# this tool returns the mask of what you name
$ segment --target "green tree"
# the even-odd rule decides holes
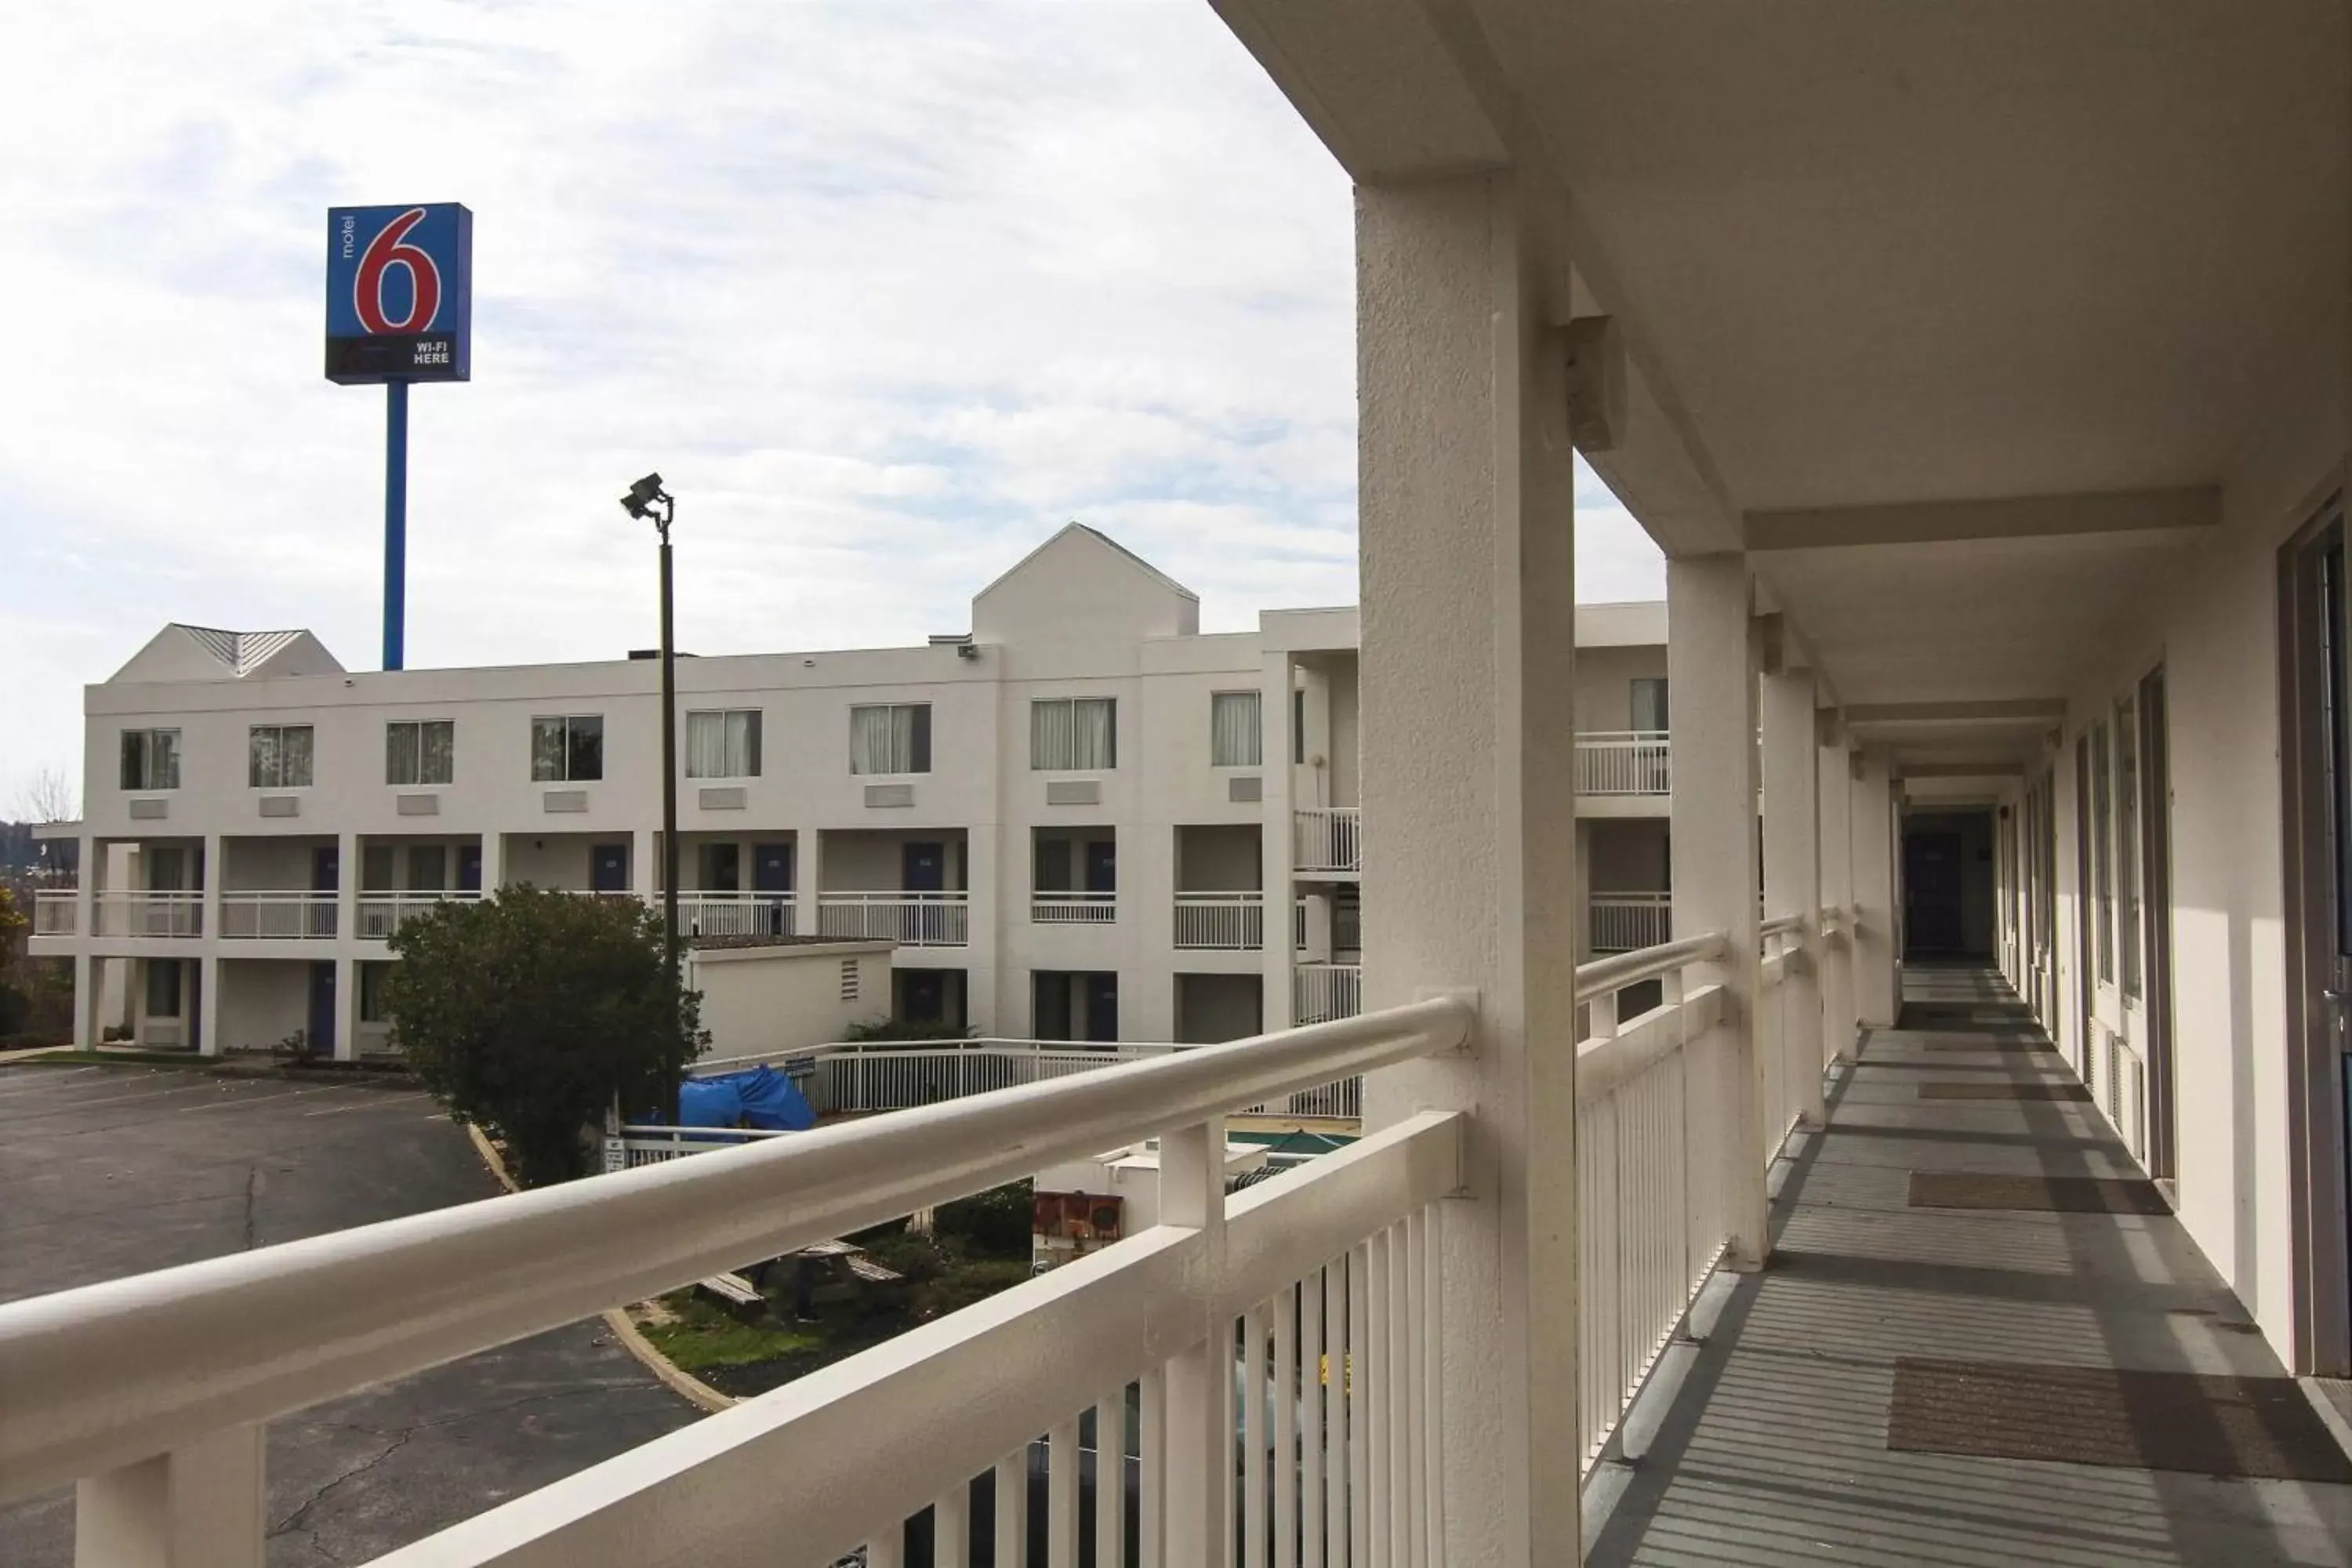
[[[30,997],[15,981],[18,949],[30,921],[17,910],[14,889],[0,885],[0,1035],[12,1035],[25,1027],[30,1010]]]
[[[449,901],[402,924],[388,944],[397,962],[387,979],[385,1003],[393,1031],[413,1070],[458,1119],[503,1137],[519,1179],[531,1186],[573,1178],[586,1170],[584,1131],[619,1095],[626,1104],[652,1100],[708,1043],[698,1021],[699,994],[687,992],[673,1016],[665,999],[662,925],[657,913],[634,900],[593,898],[517,886],[478,902]]]

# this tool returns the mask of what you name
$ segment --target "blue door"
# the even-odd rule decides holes
[[[478,844],[458,847],[457,888],[462,891],[478,892],[481,889],[483,858],[482,847]]]
[[[315,961],[310,965],[310,997],[308,1034],[313,1055],[332,1056],[336,1047],[336,964],[331,961]]]
[[[943,843],[926,841],[908,841],[902,847],[902,889],[919,892],[938,892],[945,889],[945,856]]]
[[[753,847],[752,884],[755,894],[771,896],[759,898],[760,927],[764,935],[793,935],[791,895],[793,888],[793,846],[791,842],[756,844]]]
[[[629,869],[629,847],[625,844],[595,845],[592,849],[592,890],[601,893],[625,893],[630,890]]]

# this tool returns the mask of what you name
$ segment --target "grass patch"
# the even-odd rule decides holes
[[[640,1323],[641,1331],[673,1364],[688,1373],[760,1363],[817,1348],[824,1342],[821,1331],[803,1326],[788,1326],[773,1322],[745,1322],[698,1290],[690,1289],[671,1293],[659,1300],[668,1321]]]

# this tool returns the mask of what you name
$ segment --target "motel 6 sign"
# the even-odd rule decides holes
[[[467,381],[470,374],[471,213],[458,203],[331,208],[327,279],[326,376],[343,384],[423,381]]]

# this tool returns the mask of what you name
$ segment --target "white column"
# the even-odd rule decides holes
[[[802,934],[821,934],[824,930],[820,900],[824,881],[824,841],[821,830],[808,827],[796,833],[795,900],[796,906],[795,931]],[[975,903],[982,896],[975,884]]]
[[[1771,919],[1791,914],[1802,917],[1801,959],[1785,963],[1779,994],[1764,1000],[1780,1010],[1780,1069],[1790,1077],[1798,1113],[1805,1126],[1819,1129],[1823,1118],[1821,974],[1823,948],[1820,925],[1819,803],[1815,682],[1811,670],[1790,669],[1763,676],[1759,699],[1762,734],[1761,769],[1764,828],[1765,914]],[[1783,1130],[1767,1126],[1768,1139]]]
[[[360,931],[357,905],[362,877],[362,850],[360,835],[347,831],[338,837],[335,932],[339,947],[355,941]]]
[[[1497,1565],[1573,1560],[1579,1535],[1576,1066],[1573,458],[1564,431],[1564,363],[1555,325],[1568,317],[1565,263],[1545,255],[1513,178],[1495,174],[1359,191],[1359,276],[1363,913],[1368,1011],[1451,988],[1475,990],[1480,1019],[1472,1050],[1367,1076],[1367,1125],[1384,1126],[1424,1107],[1474,1111],[1461,1198],[1448,1205],[1442,1229],[1444,1560]]]
[[[221,890],[225,881],[225,847],[223,836],[212,833],[202,839],[201,918],[199,931],[204,941],[208,944],[218,940],[222,934],[221,917]]]
[[[657,903],[660,894],[659,836],[657,829],[648,828],[634,832],[630,872],[630,890],[642,900]]]
[[[481,849],[481,891],[486,898],[495,894],[505,883],[506,841],[504,832],[486,831],[479,836]]]
[[[1895,1022],[1899,994],[1894,799],[1885,758],[1874,752],[1856,752],[1858,771],[1853,773],[1851,859],[1858,916],[1854,951],[1856,1009],[1864,1027],[1890,1027]]]
[[[1202,1342],[1171,1359],[1166,1369],[1166,1480],[1162,1515],[1167,1541],[1158,1560],[1171,1566],[1229,1563],[1234,1455],[1234,1319],[1223,1312],[1209,1311]],[[1159,1224],[1196,1228],[1202,1233],[1202,1279],[1215,1280],[1224,1273],[1224,1121],[1218,1118],[1163,1136],[1160,1146]],[[1151,1546],[1145,1544],[1145,1561],[1154,1559]]]
[[[1835,710],[1824,710],[1817,769],[1820,811],[1819,840],[1822,873],[1822,902],[1841,910],[1841,933],[1826,946],[1822,980],[1824,1067],[1851,1057],[1856,1047],[1853,946],[1851,909],[1853,900],[1851,851],[1851,773],[1842,715]]]
[[[255,1422],[225,1429],[173,1452],[83,1479],[77,1486],[74,1537],[76,1568],[262,1568],[265,1539],[263,1426]]]
[[[1268,1031],[1290,1027],[1295,1020],[1294,905],[1297,898],[1293,859],[1296,793],[1292,726],[1294,677],[1292,654],[1286,649],[1264,654],[1261,685],[1261,713],[1263,731],[1262,808],[1263,970],[1262,1027]]]
[[[969,827],[966,837],[966,885],[969,890],[966,1007],[968,1021],[980,1025],[982,1036],[1002,1034],[998,1019],[1004,905],[1002,871],[1002,827],[992,823]],[[1123,863],[1120,877],[1122,905],[1128,900],[1128,879]],[[1123,991],[1121,1014],[1122,1030],[1128,1028]]]
[[[1592,931],[1591,864],[1593,827],[1591,820],[1580,816],[1576,824],[1577,844],[1577,914],[1575,925],[1575,955],[1579,964],[1591,961],[1593,955],[1591,942]]]
[[[1690,983],[1721,984],[1726,994],[1721,1025],[1734,1068],[1731,1079],[1698,1099],[1718,1120],[1710,1135],[1694,1145],[1721,1149],[1729,1233],[1727,1264],[1737,1270],[1761,1268],[1768,1240],[1766,1106],[1770,1100],[1767,1064],[1756,1050],[1755,1014],[1760,999],[1758,893],[1759,667],[1748,573],[1743,557],[1722,553],[1668,562],[1668,655],[1674,787],[1671,801],[1673,931],[1677,938],[1723,932],[1728,948],[1722,963],[1696,967]]]
[[[93,956],[87,949],[88,937],[84,933],[84,950],[74,954],[73,1043],[77,1049],[86,1051],[95,1048],[100,1038],[100,993],[103,960]]]
[[[207,941],[206,951],[194,964],[196,974],[194,1023],[201,1053],[206,1056],[216,1056],[222,1054],[224,1044],[219,1034],[219,1017],[222,999],[221,991],[226,964]]]
[[[85,835],[79,839],[76,891],[76,933],[84,944],[99,934],[97,894],[101,885],[105,863],[105,851],[97,838]]]

